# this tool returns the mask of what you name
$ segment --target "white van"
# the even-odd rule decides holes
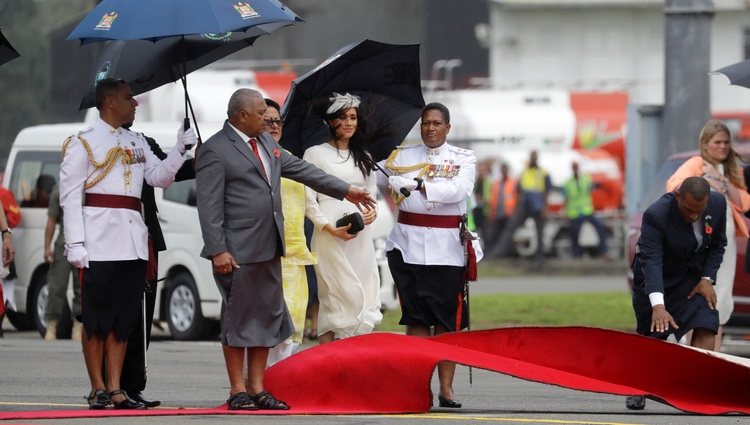
[[[46,277],[48,266],[43,259],[43,236],[48,213],[45,202],[33,202],[37,181],[58,180],[61,157],[61,146],[66,137],[83,129],[87,125],[80,123],[29,126],[17,135],[9,155],[3,185],[13,192],[21,208],[21,223],[14,229],[13,237],[16,254],[15,264],[17,277],[13,293],[15,310],[9,310],[7,316],[15,328],[22,330],[37,328],[43,336],[45,332],[44,311],[47,296]],[[195,181],[174,182],[168,189],[154,189],[160,221],[168,249],[159,254],[159,283],[156,303],[155,320],[166,321],[173,338],[180,340],[198,339],[208,336],[216,329],[215,323],[220,317],[221,298],[213,278],[210,262],[198,256],[203,244],[195,202]],[[384,254],[385,239],[393,224],[393,215],[384,201],[380,200],[379,217],[373,225],[373,233],[381,280],[381,296],[384,309],[398,308],[396,293]],[[133,129],[156,139],[165,151],[171,149],[174,143],[179,123],[136,123]],[[222,123],[201,123],[201,135],[206,138],[218,131]]]

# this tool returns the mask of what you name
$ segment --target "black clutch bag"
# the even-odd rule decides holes
[[[342,227],[351,224],[351,226],[346,233],[355,234],[364,229],[364,221],[362,216],[358,212],[354,212],[346,215],[339,219],[335,223],[336,227]]]

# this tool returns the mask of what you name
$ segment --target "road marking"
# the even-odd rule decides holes
[[[0,402],[0,405],[11,406],[43,406],[64,407],[88,407],[88,404],[61,403],[37,402]]]
[[[607,422],[571,420],[539,419],[505,418],[474,416],[462,416],[451,414],[428,413],[419,415],[365,415],[363,416],[408,419],[443,419],[457,421],[478,421],[501,422],[508,422],[542,424],[588,425],[647,425],[647,424],[612,422]],[[40,406],[63,407],[87,407],[88,404],[59,403],[23,402],[0,402],[1,406]],[[363,415],[352,416],[350,415],[330,415],[341,417],[351,417],[362,418]],[[163,406],[154,409],[177,409],[177,407],[167,407]],[[289,416],[300,416],[292,412]],[[303,414],[308,417],[318,415]]]
[[[445,414],[428,414],[421,415],[387,415],[391,418],[414,419],[447,419],[456,421],[460,420],[469,421],[483,421],[506,422],[534,423],[537,424],[555,424],[578,425],[647,425],[647,424],[612,422],[584,421],[578,420],[533,419],[513,418],[480,417],[482,416],[461,416]]]

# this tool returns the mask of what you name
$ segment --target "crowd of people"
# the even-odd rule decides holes
[[[228,410],[287,410],[289,405],[264,389],[265,368],[294,354],[302,342],[310,290],[305,267],[314,265],[318,301],[317,326],[319,344],[369,333],[381,322],[378,271],[369,227],[378,216],[374,194],[379,187],[389,190],[398,208],[397,220],[386,242],[386,258],[398,292],[406,335],[427,336],[460,331],[468,326],[467,273],[479,244],[466,229],[472,195],[482,200],[472,214],[482,232],[484,248],[491,257],[508,255],[513,231],[528,218],[534,219],[539,237],[536,263],[544,256],[541,238],[551,183],[534,150],[518,179],[509,174],[508,164],[500,164],[498,177],[494,177],[489,163],[478,162],[472,151],[449,144],[450,111],[439,102],[425,105],[419,123],[422,144],[397,146],[386,159],[376,162],[367,150],[373,136],[363,99],[348,93],[332,93],[319,115],[329,130],[328,138],[307,149],[300,159],[279,145],[283,131],[279,104],[250,89],[239,89],[229,98],[225,126],[202,145],[193,161],[185,153],[198,141],[194,130],[180,126],[174,148],[166,154],[153,139],[131,130],[137,104],[126,81],[104,78],[96,87],[97,122],[64,141],[59,185],[51,189],[44,256],[51,264],[48,278],[55,301],[48,304],[48,340],[52,338],[71,269],[77,278],[74,339],[80,339],[91,388],[87,398],[90,409],[143,409],[160,405],[145,397],[145,356],[153,314],[158,252],[167,249],[158,221],[152,188],[169,186],[174,180],[195,179],[199,220],[204,242],[201,255],[210,261],[222,301],[220,339],[230,387],[227,402]],[[722,328],[732,311],[731,289],[737,253],[733,235],[749,235],[741,214],[750,210],[746,181],[750,171],[741,169],[727,127],[713,120],[705,125],[699,140],[700,155],[686,162],[667,183],[666,193],[646,210],[634,263],[633,305],[639,334],[662,339],[673,338],[707,350],[718,350]],[[590,221],[600,233],[599,254],[606,252],[605,234],[593,213],[591,179],[573,163],[572,176],[563,186],[567,216],[574,232],[573,255],[581,256],[576,235],[583,221]],[[440,407],[461,408],[453,389],[455,363],[440,362],[438,403]],[[0,212],[3,262],[6,266],[14,260],[12,237],[5,214]],[[644,409],[644,397],[628,397],[626,407]],[[305,242],[304,217],[313,225],[311,247]],[[56,226],[60,229],[53,247],[52,240]]]
[[[511,174],[508,163],[492,158],[482,160],[477,166],[477,183],[474,189],[472,216],[476,227],[481,237],[487,257],[492,259],[508,257],[515,254],[514,243],[514,234],[530,218],[534,224],[534,251],[531,264],[536,268],[541,266],[546,255],[545,236],[545,225],[550,216],[549,199],[550,191],[560,191],[564,197],[563,216],[569,231],[572,258],[577,259],[583,258],[583,250],[580,243],[581,226],[588,221],[597,232],[598,243],[593,255],[600,258],[607,256],[608,231],[595,213],[592,193],[596,186],[590,175],[582,171],[578,162],[571,162],[571,177],[559,187],[554,186],[548,172],[539,164],[539,152],[532,150],[525,168],[516,176]]]

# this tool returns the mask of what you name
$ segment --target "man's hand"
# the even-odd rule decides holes
[[[44,261],[47,263],[52,263],[53,259],[53,253],[52,249],[48,246],[47,245],[44,249]]]
[[[2,235],[2,252],[3,266],[9,266],[14,259],[15,252],[12,237],[12,235],[6,232],[6,233]]]
[[[395,191],[400,193],[402,188],[407,190],[411,192],[417,188],[418,184],[417,180],[410,179],[400,176],[390,176],[388,179],[389,184],[393,189]]]
[[[377,204],[375,200],[368,191],[350,185],[350,186],[345,197],[348,201],[356,205],[360,212],[363,212],[369,209],[374,209]]]
[[[706,300],[709,308],[715,311],[717,302],[717,296],[713,285],[706,280],[702,278],[697,285],[693,289],[689,294],[687,298],[689,299],[698,294],[702,295]]]
[[[222,275],[224,274],[228,274],[234,271],[234,269],[240,269],[239,265],[235,261],[232,255],[228,252],[224,252],[212,257],[214,273]]]
[[[180,153],[184,154],[186,151],[188,149],[197,143],[197,136],[194,129],[192,127],[185,131],[182,125],[180,127],[177,134],[177,146]]]
[[[655,332],[661,333],[666,332],[671,325],[675,329],[679,329],[679,327],[676,323],[671,315],[667,311],[663,304],[659,304],[652,307],[652,320],[650,330],[651,332]]]
[[[70,264],[74,267],[78,269],[87,268],[89,267],[89,256],[87,251],[85,247],[81,244],[75,244],[77,245],[68,246],[66,249],[66,257]]]

